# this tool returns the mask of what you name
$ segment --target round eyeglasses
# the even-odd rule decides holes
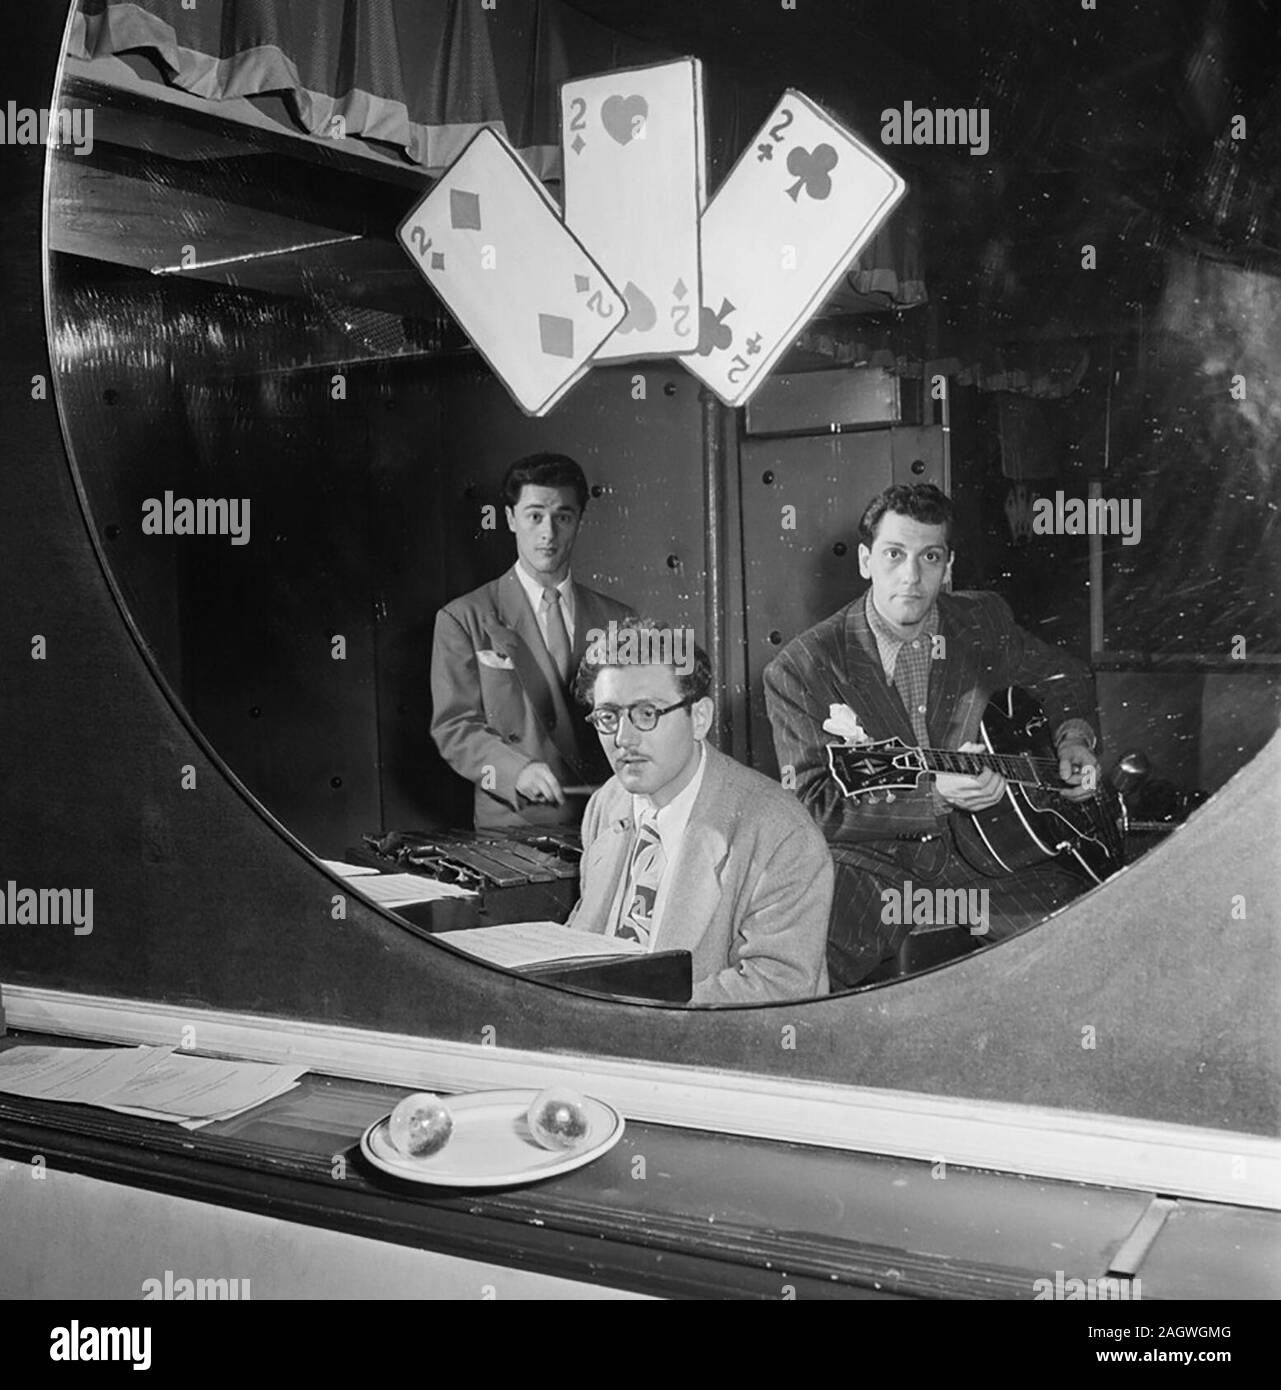
[[[619,727],[621,716],[625,714],[637,732],[649,732],[653,730],[661,717],[676,710],[690,706],[694,703],[694,697],[688,697],[665,708],[652,701],[638,701],[622,708],[604,704],[586,715],[586,719],[602,734],[615,734]]]

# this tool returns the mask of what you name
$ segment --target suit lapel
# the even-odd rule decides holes
[[[846,671],[852,699],[846,701],[870,726],[869,731],[876,738],[897,736],[910,747],[917,741],[906,709],[896,687],[887,682],[876,642],[865,613],[866,595],[861,595],[847,607],[844,630],[845,654],[837,669]]]
[[[932,746],[936,748],[954,748],[975,735],[988,697],[979,690],[978,647],[973,629],[947,595],[940,594],[938,602],[939,632],[944,637],[946,658],[931,661],[928,701],[928,725]]]
[[[632,838],[632,823],[630,815],[620,814],[612,817],[584,850],[580,878],[586,889],[575,917],[576,925],[580,917],[586,929],[606,933],[618,912],[618,899],[623,887],[622,880],[628,869]]]
[[[722,896],[722,877],[729,850],[722,756],[709,745],[703,780],[688,819],[677,858],[671,869],[672,881],[666,896],[663,916],[656,945],[659,950],[684,949],[695,951],[714,918]]]
[[[581,774],[581,759],[568,705],[563,694],[558,675],[527,597],[513,569],[501,578],[498,585],[500,614],[519,639],[511,655],[531,706],[564,759]],[[576,641],[582,626],[576,611],[575,635]]]
[[[604,631],[607,620],[606,611],[598,596],[592,591],[574,582],[575,629],[572,650],[572,664],[575,672],[586,653],[587,633],[592,630]]]
[[[550,731],[555,721],[555,708],[552,694],[555,675],[534,615],[524,592],[513,571],[508,571],[498,582],[498,606],[500,617],[520,640],[513,645],[512,656],[528,700],[535,711]]]

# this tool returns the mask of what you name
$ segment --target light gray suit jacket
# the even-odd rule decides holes
[[[507,829],[578,824],[584,803],[581,798],[570,798],[560,807],[522,802],[515,790],[516,779],[529,762],[545,761],[563,785],[602,783],[611,773],[595,732],[563,688],[528,600],[514,570],[447,605],[436,615],[431,674],[432,710],[431,734],[445,761],[475,786],[475,824],[478,829]],[[575,672],[585,652],[588,632],[632,615],[632,609],[600,593],[574,583],[575,625],[571,667]]]
[[[707,766],[676,857],[655,948],[692,951],[694,1003],[756,1003],[813,996],[829,990],[825,957],[834,872],[825,841],[800,803],[777,783],[707,746]],[[567,925],[604,934],[618,902],[633,843],[632,798],[614,777],[590,799],[583,823],[580,899]]]

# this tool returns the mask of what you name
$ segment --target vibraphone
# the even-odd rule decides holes
[[[577,899],[581,845],[577,832],[533,830],[511,836],[481,831],[397,831],[363,837],[371,856],[381,869],[414,872],[479,894],[476,910],[487,922],[542,920],[564,921]],[[456,913],[448,913],[449,922],[437,929],[450,929],[461,924]],[[419,920],[434,914],[410,913]]]

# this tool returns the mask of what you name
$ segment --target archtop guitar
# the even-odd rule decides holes
[[[977,753],[910,747],[897,738],[850,745],[828,744],[831,774],[846,797],[859,797],[913,790],[939,771],[975,776],[990,768],[1006,780],[1006,794],[993,807],[958,818],[958,845],[975,866],[989,873],[1010,873],[1054,858],[1078,869],[1097,884],[1124,866],[1125,809],[1114,788],[1100,780],[1089,797],[1076,801],[1066,799],[1047,717],[1036,699],[1019,687],[996,691],[985,710],[979,738],[987,751]]]

